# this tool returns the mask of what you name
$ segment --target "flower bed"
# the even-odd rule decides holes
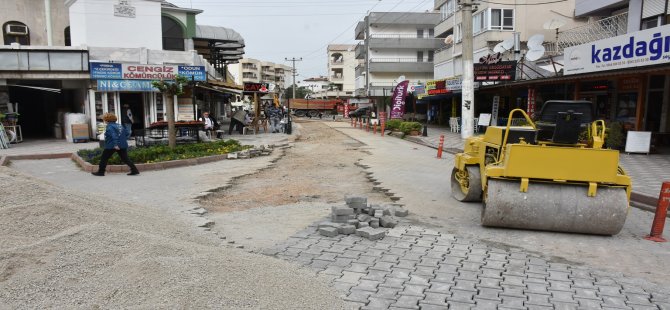
[[[236,140],[229,139],[229,140],[201,143],[177,145],[174,150],[164,145],[159,145],[137,148],[131,146],[128,150],[128,155],[133,162],[138,164],[162,162],[181,159],[188,159],[216,155],[221,155],[240,151],[251,148],[251,146],[243,146]],[[83,160],[91,164],[95,165],[99,164],[103,149],[100,147],[95,149],[79,150],[77,153]],[[112,156],[108,163],[109,165],[123,164],[118,156]]]

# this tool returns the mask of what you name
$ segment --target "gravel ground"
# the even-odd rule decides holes
[[[351,307],[342,301],[323,279],[316,277],[313,272],[283,261],[233,248],[215,234],[197,229],[186,219],[150,206],[131,204],[67,190],[30,177],[5,167],[0,167],[0,302],[1,308],[185,308],[270,309],[334,309]]]

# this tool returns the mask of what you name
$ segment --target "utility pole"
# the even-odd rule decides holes
[[[461,135],[464,139],[472,136],[474,132],[474,87],[473,52],[473,41],[472,0],[461,0],[462,10],[462,14],[463,48],[462,52],[463,62],[463,71],[462,92]]]
[[[292,63],[292,73],[293,81],[292,94],[292,98],[295,99],[296,85],[295,80],[297,73],[296,74],[295,63],[297,61],[302,61],[302,57],[298,58],[298,59],[294,58],[288,59],[290,58],[285,58],[286,61],[291,61]],[[292,132],[292,123],[291,118],[290,103],[290,99],[287,104],[287,110],[288,116],[286,132],[287,134],[291,134]]]

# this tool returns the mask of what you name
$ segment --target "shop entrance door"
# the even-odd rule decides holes
[[[132,127],[133,131],[136,130],[145,128],[145,124],[144,119],[145,119],[143,94],[138,92],[130,92],[128,93],[120,93],[120,97],[121,113],[125,113],[125,108],[123,107],[127,104],[132,113],[134,122]]]

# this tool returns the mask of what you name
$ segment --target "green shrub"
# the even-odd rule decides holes
[[[402,122],[399,127],[399,130],[403,132],[404,134],[408,134],[412,131],[421,131],[422,127],[422,124],[418,122]]]
[[[129,147],[128,152],[129,158],[135,163],[151,163],[182,159],[186,159],[216,155],[220,155],[239,151],[250,148],[252,146],[243,146],[236,140],[228,140],[205,143],[183,144],[177,145],[173,150],[166,145],[159,145],[147,147]],[[103,150],[101,147],[95,149],[81,150],[76,153],[84,160],[95,165],[99,164]],[[123,164],[118,156],[112,156],[107,164]]]
[[[390,119],[392,120],[388,120],[385,125],[385,128],[392,131],[396,131],[399,130],[400,125],[404,122],[403,121],[399,119]]]
[[[605,143],[606,147],[613,149],[619,149],[623,146],[624,142],[624,132],[623,127],[621,122],[611,122],[606,130]]]

